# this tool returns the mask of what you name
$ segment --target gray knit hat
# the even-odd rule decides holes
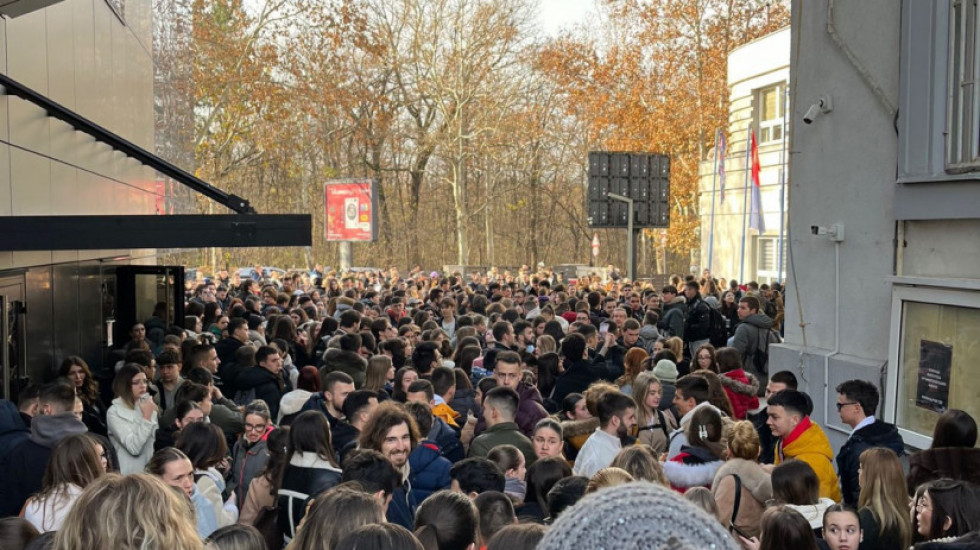
[[[572,507],[562,513],[538,545],[537,550],[733,550],[738,550],[738,545],[717,520],[667,488],[644,482],[636,482],[600,490],[585,497]]]
[[[661,359],[656,365],[653,370],[653,374],[661,381],[673,384],[677,381],[678,373],[675,363],[668,359]]]

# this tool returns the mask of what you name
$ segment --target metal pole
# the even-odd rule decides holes
[[[606,195],[611,199],[627,203],[628,210],[627,227],[628,231],[627,240],[627,276],[631,281],[635,281],[634,250],[634,236],[633,232],[634,218],[634,200],[622,195],[611,193]]]
[[[743,213],[742,236],[740,260],[739,281],[744,284],[745,282],[744,269],[745,263],[747,223],[748,212],[749,208],[748,204],[749,190],[749,175],[751,168],[751,128],[747,130],[746,145],[745,170],[743,205]]]
[[[780,179],[780,229],[778,245],[778,257],[777,276],[782,284],[786,281],[783,275],[784,247],[785,215],[786,168],[786,151],[788,138],[786,124],[786,110],[788,99],[788,87],[784,90],[782,111],[783,109],[782,136],[783,140],[781,154],[780,168],[781,172]]]
[[[708,269],[713,272],[713,241],[714,233],[715,211],[715,197],[717,189],[717,181],[719,156],[718,152],[719,130],[716,130],[715,143],[712,184],[711,203],[711,209],[709,235],[709,242]]]

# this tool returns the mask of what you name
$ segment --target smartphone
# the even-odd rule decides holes
[[[599,332],[601,335],[605,335],[609,330],[609,323],[607,322],[601,322],[599,326]]]

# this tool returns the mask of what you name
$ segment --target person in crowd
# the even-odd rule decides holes
[[[478,532],[479,514],[471,499],[459,493],[447,490],[436,493],[421,503],[416,514],[415,523],[415,533],[426,550],[472,550],[477,540]]]
[[[205,541],[205,550],[267,550],[268,546],[261,533],[255,528],[249,525],[236,524],[219,529],[212,533]]]
[[[772,395],[768,402],[767,410],[769,418],[768,423],[773,435],[781,438],[776,448],[775,465],[789,459],[798,459],[809,464],[820,480],[820,496],[836,502],[841,500],[841,494],[832,462],[833,455],[829,441],[820,426],[811,420],[807,412],[810,407],[808,400],[799,392],[792,390],[784,390]]]
[[[50,548],[51,535],[55,533],[45,534],[40,534],[36,528],[28,521],[23,518],[17,517],[8,517],[0,519],[0,547],[12,550],[28,550],[39,546],[39,541],[44,541],[44,548]]]
[[[567,461],[559,457],[547,457],[541,458],[528,468],[526,476],[527,482],[527,488],[524,503],[516,508],[516,514],[521,518],[526,518],[531,521],[542,522],[548,515],[548,494],[552,487],[560,480],[572,475],[571,468]]]
[[[289,437],[289,427],[275,429],[266,435],[266,446],[269,456],[263,468],[257,472],[251,481],[243,504],[240,510],[239,523],[249,525],[255,525],[261,514],[266,514],[265,510],[273,510],[276,505],[281,476],[287,462],[287,457]]]
[[[377,392],[379,403],[391,398],[391,389],[395,376],[395,369],[393,364],[391,358],[384,355],[373,355],[368,361],[368,365],[365,377],[365,382],[362,389],[370,390]]]
[[[583,393],[592,383],[610,377],[609,372],[605,365],[606,359],[604,355],[599,356],[594,360],[589,358],[586,340],[580,333],[571,333],[561,341],[559,354],[562,361],[563,371],[557,379],[550,398],[557,403],[562,403],[568,394]],[[610,343],[614,341],[615,336],[608,333],[607,339]],[[602,352],[608,348],[604,347]]]
[[[416,402],[426,405],[433,414],[430,431],[422,434],[439,446],[442,455],[453,463],[465,457],[465,451],[460,440],[461,429],[447,413],[444,400],[442,405],[436,405],[438,396],[435,392],[431,381],[422,379],[414,382],[410,385],[406,397],[408,403]],[[445,375],[435,371],[431,374],[437,377]],[[442,411],[442,418],[434,414],[436,410]],[[439,367],[435,370],[441,369],[452,370],[444,367]],[[456,378],[453,374],[453,384]]]
[[[381,524],[373,524],[361,526],[342,539],[335,548],[335,550],[425,550],[422,545],[412,532],[397,524],[385,523]]]
[[[176,391],[185,380],[181,376],[181,371],[182,365],[180,352],[172,350],[164,350],[158,355],[156,360],[157,366],[157,386],[160,391],[160,410],[164,411],[176,405],[175,398]]]
[[[864,541],[863,531],[858,514],[854,509],[843,504],[834,504],[825,511],[823,521],[823,540],[829,550],[853,550],[857,548],[861,548]],[[868,548],[879,548],[876,546],[868,546]],[[820,540],[817,545],[820,546]]]
[[[738,541],[746,548],[750,550],[780,550],[784,549],[817,550],[818,547],[811,528],[812,522],[808,522],[798,511],[788,506],[774,506],[763,513],[760,528],[760,537],[748,539],[738,534]]]
[[[147,391],[148,378],[145,372],[135,365],[127,364],[118,371],[113,382],[113,391],[116,396],[107,413],[107,422],[110,439],[118,455],[121,473],[126,474],[141,472],[152,454],[154,438],[158,425],[157,408]]]
[[[759,408],[759,401],[757,396],[759,388],[759,381],[754,374],[745,371],[738,352],[733,348],[725,348],[718,349],[716,356],[717,366],[720,370],[719,379],[731,404],[734,420],[745,420],[749,412]]]
[[[910,493],[923,483],[944,477],[980,484],[980,449],[974,448],[977,442],[978,432],[976,421],[967,413],[958,409],[950,409],[939,416],[933,431],[932,443],[929,449],[925,449],[911,455],[909,462],[908,484]]]
[[[299,524],[305,514],[310,499],[340,482],[342,472],[336,461],[336,457],[332,447],[329,425],[323,414],[315,411],[305,411],[296,417],[290,427],[289,443],[287,447],[286,458],[277,495],[277,504],[279,511],[279,528],[288,541],[294,538]]]
[[[711,488],[718,507],[718,518],[724,526],[735,525],[746,538],[759,537],[759,526],[766,502],[772,498],[772,487],[770,475],[757,461],[760,451],[759,437],[753,425],[747,421],[740,421],[733,424],[728,442],[727,460],[716,473]]]
[[[486,491],[493,491],[504,492],[506,485],[506,480],[503,472],[496,463],[482,457],[471,457],[454,464],[450,472],[452,482],[450,489],[455,492],[460,492],[472,498]]]
[[[499,386],[489,391],[483,401],[483,417],[487,429],[473,440],[469,449],[469,456],[486,456],[492,448],[502,444],[508,444],[517,447],[524,456],[527,463],[533,463],[536,457],[532,443],[521,431],[516,423],[520,398],[517,392],[509,387]]]
[[[192,507],[182,500],[181,495],[155,476],[144,474],[125,475],[107,474],[89,485],[81,494],[55,537],[53,549],[58,550],[124,549],[137,548],[144,550],[170,550],[175,549],[202,550],[203,542],[194,527],[195,523]]]
[[[646,371],[640,373],[633,382],[632,397],[636,405],[638,441],[643,444],[648,445],[658,455],[666,451],[671,432],[677,428],[677,422],[670,410],[661,410],[660,405],[662,397],[663,386],[658,378],[652,372]]]
[[[219,363],[219,369],[225,369],[235,363],[235,354],[240,347],[250,342],[248,322],[245,318],[234,317],[229,320],[227,328],[228,336],[217,342],[214,347],[218,357]],[[232,382],[224,372],[221,372],[221,376],[227,384]]]
[[[561,424],[551,418],[545,418],[538,422],[533,433],[531,440],[535,455],[536,460],[554,456],[563,458],[563,430]]]
[[[84,407],[82,420],[90,432],[105,436],[109,436],[106,424],[106,411],[101,402],[98,383],[85,360],[78,356],[68,356],[62,362],[59,368],[58,375],[69,380],[76,389],[76,393],[82,400]]]
[[[254,399],[262,399],[268,406],[272,417],[277,417],[282,397],[292,389],[288,377],[283,377],[283,359],[276,348],[269,346],[260,346],[256,352],[257,367],[245,369],[238,374],[235,381],[236,386],[242,391],[254,391]]]
[[[227,443],[219,428],[213,425],[204,423],[193,423],[181,430],[175,447],[187,455],[194,467],[194,476],[197,489],[211,505],[215,512],[219,528],[236,522],[238,517],[238,509],[233,495],[226,500],[223,496],[226,491],[226,483],[223,475],[218,469],[219,465],[227,470]]]
[[[908,498],[905,488],[905,477],[901,461],[893,450],[882,447],[872,447],[863,451],[859,458],[859,477],[860,493],[858,502],[859,510],[860,527],[864,534],[860,547],[865,550],[886,550],[892,548],[908,548],[912,540],[912,532],[907,509]]]
[[[384,515],[381,504],[369,494],[348,486],[353,484],[343,484],[332,488],[316,496],[296,537],[288,546],[288,550],[332,550],[337,546],[341,539],[359,527],[367,525],[384,523]]]
[[[768,425],[768,407],[764,407],[757,413],[748,415],[748,419],[752,422],[759,436],[760,442],[760,451],[759,462],[765,464],[772,464],[775,459],[775,448],[777,439]],[[788,371],[780,371],[775,373],[770,377],[765,390],[765,397],[767,401],[776,392],[788,389],[796,390],[798,386],[796,376]]]
[[[687,437],[687,428],[695,412],[703,408],[709,408],[720,414],[720,410],[709,402],[709,382],[703,377],[691,374],[677,379],[673,400],[673,404],[681,416],[677,429],[671,433],[668,445],[668,459],[672,459],[680,453],[682,447],[688,444]]]
[[[644,361],[650,356],[642,347],[633,347],[626,352],[624,360],[625,373],[615,381],[624,394],[631,395],[634,382],[637,376],[646,369],[644,367]]]
[[[761,311],[761,302],[757,296],[745,296],[739,300],[737,310],[739,321],[735,329],[731,345],[738,353],[742,364],[763,381],[765,381],[765,373],[768,368],[768,364],[761,370],[756,367],[756,355],[760,353],[768,353],[769,344],[779,341],[778,336],[773,333],[773,320]]]
[[[853,507],[857,505],[861,487],[858,482],[860,465],[859,458],[865,450],[875,447],[883,447],[891,450],[898,456],[904,455],[904,442],[895,425],[879,420],[875,416],[879,401],[879,394],[877,388],[869,382],[862,380],[849,380],[837,386],[837,407],[842,423],[851,427],[852,431],[846,442],[841,448],[836,459],[840,479],[843,502]]]
[[[922,541],[949,541],[967,534],[980,528],[980,489],[972,483],[948,479],[940,479],[923,484],[921,495],[914,504],[914,514],[913,527]]]
[[[271,420],[271,413],[264,401],[256,400],[246,406],[244,411],[245,431],[243,435],[234,445],[232,455],[230,489],[234,492],[236,507],[240,510],[244,505],[251,482],[258,472],[263,470],[269,458],[266,437],[273,427]]]
[[[722,439],[722,417],[717,411],[710,408],[702,408],[694,411],[686,428],[686,445],[682,446],[679,453],[663,464],[664,473],[673,488],[684,494],[688,488],[700,486],[710,488],[716,473],[722,465],[725,452],[725,444]]]
[[[212,504],[200,490],[195,482],[194,468],[189,458],[181,451],[173,447],[167,447],[154,453],[146,467],[146,473],[156,476],[163,480],[165,484],[176,489],[187,498],[193,508],[197,532],[201,538],[205,538],[218,529],[218,513]]]
[[[17,515],[28,498],[42,489],[45,472],[55,446],[66,437],[87,433],[86,427],[73,412],[76,404],[75,387],[67,382],[61,381],[44,385],[39,389],[37,412],[31,422],[29,435],[21,440],[13,449],[8,450],[0,463],[0,517]]]
[[[419,379],[419,373],[414,367],[401,367],[396,371],[393,383],[392,397],[396,402],[405,403],[409,385]]]
[[[718,515],[718,508],[711,492],[708,488],[699,486],[700,487],[694,487],[684,493],[685,500],[691,502],[710,516],[714,517]]]
[[[300,368],[295,379],[294,389],[284,394],[281,400],[278,416],[275,420],[276,425],[289,425],[294,417],[300,413],[304,406],[314,394],[320,393],[322,390],[320,377],[318,369],[311,364]]]
[[[522,504],[526,496],[527,487],[526,482],[527,463],[523,454],[517,447],[507,444],[501,444],[493,447],[488,454],[487,458],[497,464],[504,473],[505,477],[505,489],[504,493],[518,505]]]
[[[710,518],[691,503],[664,487],[648,483],[629,483],[589,494],[561,513],[538,545],[537,550],[570,550],[580,548],[712,548],[719,550],[734,550],[737,546],[731,537],[714,518]]]
[[[514,421],[521,432],[527,437],[531,435],[537,422],[548,415],[543,406],[541,396],[536,387],[521,382],[522,372],[520,356],[516,352],[500,351],[496,354],[496,363],[494,364],[493,375],[499,386],[506,387],[518,393],[519,400]],[[485,415],[478,420],[476,428],[477,436],[487,428]]]
[[[721,371],[716,359],[717,350],[712,344],[708,343],[700,346],[696,351],[694,355],[694,359],[691,365],[697,370],[708,370],[720,374]]]
[[[409,456],[409,481],[417,497],[421,501],[437,491],[449,488],[451,483],[450,474],[452,462],[443,456],[437,443],[427,438],[420,441]],[[421,434],[427,434],[432,428],[434,417],[427,404],[415,402],[408,402],[405,407],[415,420]]]
[[[342,410],[348,428],[340,429],[339,424],[337,429],[332,431],[332,441],[341,463],[342,463],[346,455],[357,447],[357,440],[364,427],[373,414],[379,404],[376,392],[370,390],[362,389],[353,391],[344,398]]]
[[[696,350],[703,344],[708,342],[711,323],[710,306],[701,298],[699,282],[693,280],[685,282],[684,295],[686,299],[686,307],[683,336],[684,348],[684,356],[693,357]]]
[[[244,432],[244,421],[241,411],[242,407],[232,400],[227,398],[215,384],[215,379],[209,370],[202,368],[196,367],[189,370],[186,374],[186,382],[178,389],[176,398],[177,402],[182,401],[181,395],[192,385],[203,386],[208,392],[209,398],[200,397],[192,399],[205,411],[209,421],[222,429],[229,441],[233,442]],[[167,423],[169,410],[163,414],[163,424]],[[194,391],[186,395],[195,395]]]
[[[622,447],[622,440],[627,437],[636,424],[636,405],[633,399],[619,392],[618,387],[616,392],[605,392],[598,400],[597,407],[599,426],[582,447],[576,458],[573,470],[575,474],[590,477],[599,470],[608,466]]]
[[[667,358],[660,358],[667,354],[674,355],[667,351],[663,351],[651,357],[651,362],[652,368],[649,369],[657,378],[661,382],[662,392],[659,408],[662,411],[670,410],[675,419],[679,416],[673,404],[673,398],[678,377],[678,367],[674,360]]]
[[[808,463],[796,459],[783,462],[773,468],[771,475],[771,482],[774,502],[791,507],[805,517],[814,532],[819,535],[822,528],[822,520],[825,510],[836,502],[828,498],[821,496],[821,481]]]
[[[722,376],[711,371],[703,370],[694,370],[688,375],[704,378],[708,383],[708,402],[720,411],[726,419],[731,420],[734,416],[734,411],[730,401],[721,380]]]
[[[588,494],[607,488],[634,482],[635,480],[628,472],[620,468],[611,466],[602,469],[595,473],[590,479],[586,487],[585,493]]]
[[[386,513],[394,493],[402,482],[401,474],[383,454],[377,451],[366,449],[357,449],[350,453],[342,464],[343,468],[342,483],[357,482],[365,492],[371,494],[382,506],[384,512]]]
[[[79,496],[88,485],[105,474],[104,455],[105,451],[99,443],[87,434],[79,434],[65,437],[55,445],[45,471],[41,491],[28,499],[23,510],[23,517],[27,520],[41,533],[59,530],[65,518]]]
[[[590,479],[583,476],[570,475],[566,477],[559,479],[548,492],[546,497],[547,507],[547,516],[544,520],[545,524],[553,524],[556,519],[567,509],[574,505],[584,497]]]
[[[170,426],[158,428],[156,432],[154,443],[154,452],[158,451],[164,448],[173,446],[181,429],[190,423],[197,422],[204,422],[207,417],[199,405],[193,401],[189,400],[179,401],[177,406],[172,408],[175,417]]]
[[[323,354],[321,371],[325,373],[338,372],[343,372],[349,375],[354,381],[355,387],[362,387],[365,381],[367,366],[367,360],[359,353],[363,344],[363,339],[361,334],[355,332],[334,337],[330,341],[330,345]]]
[[[489,546],[489,542],[498,533],[506,527],[515,525],[518,521],[512,501],[505,495],[491,490],[478,496],[473,501],[479,513],[479,547],[481,548]]]
[[[409,528],[414,526],[414,515],[419,502],[410,483],[409,456],[421,439],[416,422],[401,403],[391,400],[379,405],[360,433],[358,440],[359,448],[377,451],[384,455],[399,472],[401,477],[386,512],[387,521]]]
[[[662,466],[654,452],[647,445],[637,444],[622,449],[616,456],[610,466],[616,468],[620,468],[627,472],[636,480],[658,483],[664,486],[669,486],[669,482],[666,477]]]

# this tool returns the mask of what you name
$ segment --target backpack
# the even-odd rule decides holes
[[[781,342],[778,335],[774,335],[772,330],[766,330],[765,346],[761,348],[761,338],[757,330],[757,340],[752,359],[756,372],[763,374],[768,374],[768,367],[769,357],[768,350],[771,339],[777,343]]]
[[[728,340],[728,325],[726,319],[719,310],[713,307],[707,306],[709,311],[710,321],[708,336],[711,344],[716,348],[726,347]]]

